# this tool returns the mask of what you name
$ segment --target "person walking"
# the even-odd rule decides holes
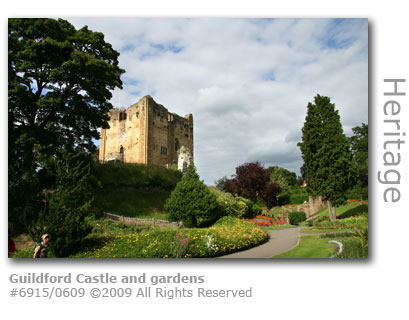
[[[50,238],[49,234],[45,234],[41,236],[42,241],[35,249],[33,258],[47,258],[48,256],[49,246],[49,242]]]

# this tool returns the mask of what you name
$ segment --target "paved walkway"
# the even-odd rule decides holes
[[[287,251],[295,247],[298,243],[299,239],[301,235],[307,235],[310,233],[301,233],[301,229],[306,228],[303,226],[299,227],[277,230],[270,230],[269,233],[270,239],[265,243],[261,245],[244,251],[238,252],[220,257],[221,258],[269,258],[280,253]]]

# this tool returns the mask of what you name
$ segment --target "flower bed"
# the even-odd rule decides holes
[[[349,199],[348,198],[347,203],[352,203],[360,201],[362,201],[362,199]]]
[[[368,203],[368,199],[348,199],[347,202],[348,203],[360,202],[360,204],[366,204]]]
[[[251,223],[232,217],[223,217],[211,227],[200,229],[199,228],[178,230],[172,229],[153,230],[133,235],[120,235],[107,239],[103,239],[101,245],[97,248],[86,250],[72,257],[77,258],[170,258],[211,257],[223,255],[255,246],[267,240],[268,235],[265,231]]]
[[[282,219],[279,219],[271,217],[259,215],[252,219],[249,219],[245,220],[253,223],[257,226],[272,226],[270,225],[276,226],[280,225],[287,224],[287,221]]]

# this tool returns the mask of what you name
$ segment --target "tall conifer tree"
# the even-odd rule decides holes
[[[315,196],[322,195],[328,202],[329,213],[331,220],[335,220],[336,216],[335,207],[343,204],[346,200],[346,194],[349,188],[353,186],[356,182],[357,176],[357,169],[354,163],[348,139],[343,132],[339,114],[335,107],[331,102],[329,97],[317,95],[314,99],[314,103],[309,103],[307,107],[307,114],[303,129],[302,142],[298,144],[301,150],[305,166],[307,182],[307,189],[309,193]]]

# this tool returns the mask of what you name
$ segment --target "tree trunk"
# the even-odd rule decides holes
[[[332,207],[333,213],[333,221],[336,221],[336,207],[334,206]]]
[[[331,221],[335,221],[336,220],[335,211],[335,206],[332,206],[330,201],[328,200],[327,199],[328,209],[329,217]]]
[[[30,142],[24,147],[23,160],[23,170],[22,174],[27,178],[22,181],[24,191],[23,200],[23,208],[21,213],[20,222],[21,220],[25,226],[27,223],[27,217],[31,209],[32,200],[33,196],[33,186],[32,186],[35,169],[34,168],[34,143]]]
[[[194,228],[197,228],[197,220],[195,216],[193,216],[191,220],[192,224],[193,229]]]

